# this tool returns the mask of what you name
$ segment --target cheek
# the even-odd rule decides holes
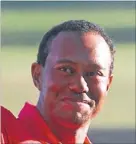
[[[60,75],[58,71],[53,69],[54,68],[51,68],[46,71],[44,76],[43,77],[43,89],[46,88],[44,89],[48,89],[48,91],[55,91],[53,92],[57,91],[56,92],[58,91],[65,85],[66,81],[65,82],[63,76]]]
[[[93,95],[95,100],[96,100],[97,105],[99,102],[100,101],[105,98],[105,97],[107,93],[107,81],[108,83],[107,78],[100,78],[98,79],[92,79],[92,81],[90,81],[89,86],[90,91],[92,95]]]
[[[58,70],[54,69],[50,72],[48,80],[49,85],[48,86],[50,89],[51,90],[55,92],[59,92],[57,93],[65,91],[68,87],[69,81],[70,83],[72,76],[71,78],[67,75],[65,75]]]
[[[101,111],[105,98],[105,97],[107,94],[107,80],[105,79],[101,79],[93,81],[90,83],[90,91],[94,100],[95,100],[96,104],[96,106],[92,116],[94,117]]]
[[[44,95],[44,101],[48,101],[50,103],[51,107],[53,106],[56,100],[58,95],[67,89],[68,81],[61,73],[60,75],[60,72],[56,70],[52,70],[52,68],[50,71],[46,71],[46,74],[43,78],[43,83],[42,92],[41,90],[43,97]],[[46,77],[47,74],[48,77]]]

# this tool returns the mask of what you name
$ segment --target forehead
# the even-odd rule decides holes
[[[90,32],[86,33],[72,32],[60,32],[52,41],[50,48],[50,51],[49,56],[54,62],[61,59],[66,59],[71,60],[78,63],[87,64],[92,62],[95,63],[95,62],[103,64],[105,63],[109,64],[108,63],[110,59],[110,51],[108,46],[103,37],[97,34]]]

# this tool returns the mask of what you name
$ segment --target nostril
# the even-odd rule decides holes
[[[74,85],[70,85],[69,88],[69,89],[75,93],[79,94],[82,93],[88,93],[89,89],[87,86],[83,87],[79,86],[75,84]]]

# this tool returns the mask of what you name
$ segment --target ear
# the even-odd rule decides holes
[[[31,72],[33,80],[33,82],[35,86],[36,87],[37,87],[40,92],[42,85],[41,79],[42,75],[42,66],[39,64],[35,62],[36,63],[32,63],[31,68]]]
[[[111,74],[108,79],[107,90],[108,91],[111,85],[113,78],[113,74]]]

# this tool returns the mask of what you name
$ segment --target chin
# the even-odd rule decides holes
[[[80,127],[80,126],[85,124],[86,123],[90,121],[90,115],[84,114],[83,114],[80,112],[72,112],[71,114],[67,112],[65,114],[67,115],[63,115],[61,112],[59,115],[55,115],[53,116],[55,121],[60,125],[61,125],[68,128],[75,128]]]
[[[77,112],[74,118],[73,122],[77,125],[82,125],[89,121],[90,121],[91,117],[90,115],[86,114],[84,114]]]

